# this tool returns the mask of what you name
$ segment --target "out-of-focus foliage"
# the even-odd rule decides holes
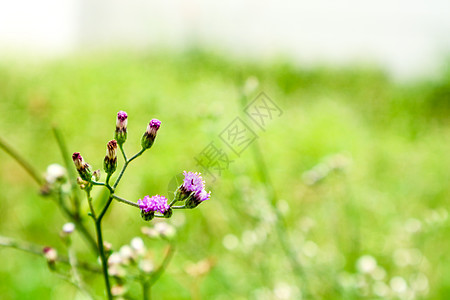
[[[216,55],[194,51],[180,54],[150,54],[146,56],[108,55],[65,59],[48,63],[0,62],[0,135],[23,154],[43,173],[49,164],[63,162],[50,128],[56,124],[64,134],[70,152],[79,151],[94,168],[101,168],[107,141],[113,138],[116,112],[124,109],[129,116],[126,150],[131,155],[139,150],[140,139],[150,118],[158,118],[163,122],[154,147],[129,167],[117,194],[134,201],[148,194],[167,194],[169,181],[183,170],[200,170],[194,159],[237,116],[249,122],[239,104],[240,91],[249,77],[259,80],[259,87],[248,96],[249,102],[262,90],[284,111],[264,132],[254,126],[277,196],[279,208],[284,214],[291,239],[304,270],[309,291],[316,299],[359,299],[366,295],[369,299],[444,299],[450,297],[450,251],[448,210],[450,190],[450,73],[437,82],[394,83],[380,71],[362,68],[302,68],[283,61],[259,64],[228,60]],[[167,271],[151,292],[160,299],[299,299],[300,293],[278,241],[264,186],[249,148],[236,158],[215,182],[206,175],[207,185],[212,191],[212,198],[197,209],[176,215],[169,221],[178,226],[177,252]],[[0,235],[65,249],[58,235],[65,220],[55,205],[39,195],[38,187],[10,157],[0,150]],[[45,259],[12,249],[0,248],[0,293],[2,299],[71,299],[78,293],[74,288],[47,270]],[[136,236],[141,236],[140,228],[146,225],[135,208],[115,203],[104,221],[104,237],[116,250]],[[154,248],[154,261],[160,261],[164,243],[144,238],[147,248]],[[78,252],[94,259],[81,238],[75,235]],[[100,295],[104,284],[99,276],[87,278]]]

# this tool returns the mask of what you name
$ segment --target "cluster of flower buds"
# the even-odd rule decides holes
[[[124,245],[117,251],[111,253],[108,258],[108,269],[110,275],[118,278],[125,277],[129,268],[134,266],[138,266],[138,268],[146,273],[150,273],[154,270],[153,263],[149,257],[151,253],[146,248],[143,240],[139,237],[134,237],[131,241],[129,245]]]
[[[163,196],[157,195],[150,197],[148,195],[143,198],[144,199],[140,199],[136,202],[141,210],[141,214],[142,218],[146,221],[150,221],[154,218],[155,212],[159,212],[167,218],[171,217],[172,213],[172,209],[170,207],[167,203],[167,198]]]
[[[127,113],[123,111],[119,111],[117,115],[116,126],[115,135],[115,139],[119,145],[121,145],[126,141],[127,137]]]
[[[188,172],[184,171],[184,177],[183,184],[177,189],[173,203],[184,201],[184,208],[194,208],[204,201],[209,199],[211,192],[206,192],[205,185],[200,173]],[[115,140],[108,141],[107,150],[103,165],[105,172],[110,176],[117,170],[117,151],[118,145],[122,151],[122,146],[127,138],[127,113],[120,110],[117,114],[115,136]],[[137,203],[141,211],[141,215],[144,220],[149,221],[155,217],[155,213],[159,213],[158,217],[170,218],[173,212],[171,207],[168,203],[168,199],[163,196],[157,195],[151,197],[147,195],[143,199],[139,199]],[[74,163],[79,174],[78,183],[82,189],[88,190],[92,188],[93,180],[99,181],[100,177],[100,171],[91,172],[89,165],[83,159],[79,152],[75,152],[72,156]],[[161,121],[157,119],[152,119],[149,123],[146,130],[141,139],[142,150],[139,155],[145,150],[151,148],[156,138],[157,133],[161,125]]]
[[[112,140],[108,142],[106,155],[104,159],[104,169],[107,174],[113,174],[115,171],[117,167],[117,144],[116,140]]]
[[[157,132],[159,129],[161,125],[161,121],[157,119],[152,119],[149,123],[147,127],[146,131],[143,135],[141,141],[141,145],[143,149],[150,149],[153,144],[156,137]]]
[[[183,184],[177,189],[175,197],[177,201],[186,201],[184,205],[188,208],[194,208],[204,201],[209,199],[211,192],[206,192],[205,187],[205,183],[201,177],[201,173],[193,172],[188,172],[184,171],[183,174],[184,175]]]

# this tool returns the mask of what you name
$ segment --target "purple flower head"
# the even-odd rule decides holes
[[[201,173],[195,172],[188,172],[184,171],[183,174],[185,177],[182,185],[180,188],[183,192],[188,193],[200,191],[204,189],[204,182],[201,176]]]
[[[152,119],[149,123],[148,127],[147,128],[147,132],[151,131],[149,130],[151,129],[156,131],[160,128],[161,122],[160,120],[156,119]]]
[[[117,114],[116,127],[121,129],[125,128],[126,130],[127,124],[127,113],[124,111],[119,111]]]
[[[146,196],[141,200],[140,198],[137,202],[142,212],[148,213],[155,212],[159,212],[163,214],[170,209],[169,204],[168,206],[166,197],[158,195],[154,195],[156,196],[148,197],[150,196]]]
[[[207,200],[210,199],[211,192],[205,192],[207,191],[203,189],[203,190],[196,192],[194,196],[195,200],[199,201],[197,202],[202,202]]]

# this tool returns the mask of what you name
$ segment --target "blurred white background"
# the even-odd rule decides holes
[[[397,77],[404,78],[419,76],[431,76],[443,70],[442,64],[450,51],[450,0],[407,0],[391,1],[385,0],[287,1],[242,0],[220,1],[194,0],[190,1],[176,0],[127,0],[0,0],[0,55],[39,55],[50,57],[70,54],[81,50],[110,49],[138,49],[167,47],[181,49],[194,45],[201,45],[224,52],[253,59],[265,59],[284,54],[301,64],[312,65],[319,63],[343,64],[351,62],[359,62],[379,64]]]

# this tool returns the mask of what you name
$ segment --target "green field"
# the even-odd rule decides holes
[[[219,55],[198,51],[182,53],[157,53],[145,55],[115,54],[75,57],[40,63],[15,61],[0,61],[0,137],[30,161],[42,175],[51,163],[65,163],[51,129],[55,126],[63,133],[69,152],[80,152],[94,169],[102,169],[107,142],[114,137],[116,113],[121,110],[128,112],[128,139],[124,147],[129,156],[139,151],[141,137],[150,119],[157,118],[163,121],[154,146],[129,166],[116,193],[134,202],[146,195],[168,194],[170,181],[183,170],[202,171],[195,159],[211,142],[222,147],[232,161],[215,180],[206,174],[206,185],[212,192],[211,199],[192,210],[176,211],[168,222],[177,227],[174,258],[152,290],[153,299],[302,299],[395,299],[450,299],[450,226],[448,214],[450,191],[450,74],[443,74],[439,80],[398,83],[379,70],[357,66],[302,68],[282,59],[262,64],[229,59]],[[38,186],[13,158],[0,148],[0,236],[57,248],[59,253],[67,255],[67,249],[60,237],[61,228],[67,221],[58,206],[49,198],[40,195]],[[0,299],[85,299],[75,287],[49,270],[43,257],[7,247],[0,247]],[[167,243],[143,236],[140,227],[155,224],[143,221],[135,208],[114,202],[104,221],[104,237],[116,251],[137,236],[142,236],[156,266],[162,260]],[[237,116],[246,122],[257,135],[256,141],[238,155],[232,153],[219,136]],[[251,102],[262,91],[282,110],[262,131],[244,112],[243,105]],[[97,258],[76,232],[72,241],[78,258],[97,265]],[[103,295],[104,284],[101,275],[81,272],[93,294]],[[137,283],[126,282],[127,297],[140,299],[141,291]],[[94,233],[86,199],[82,198],[82,211],[87,229]],[[95,187],[93,204],[100,208],[104,189]],[[296,273],[292,260],[300,263]]]

